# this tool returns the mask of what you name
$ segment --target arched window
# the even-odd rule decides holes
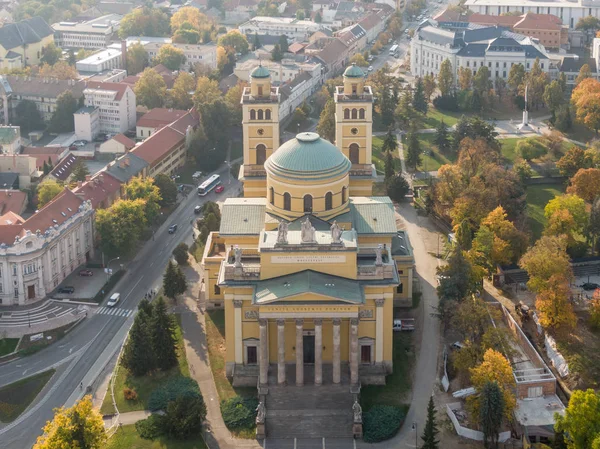
[[[260,109],[258,111],[258,120],[263,120],[263,111],[264,110]]]
[[[349,150],[349,158],[352,164],[358,164],[359,162],[359,148],[358,144],[354,143],[350,145]]]
[[[271,186],[269,190],[270,196],[270,200],[269,200],[271,205],[274,205],[274,188],[272,187]]]
[[[283,196],[284,204],[283,209],[287,211],[290,211],[291,209],[291,196],[290,194],[286,192]]]
[[[310,194],[306,194],[303,199],[304,205],[304,212],[307,213],[311,213],[312,211],[313,203],[313,199],[311,195]]]
[[[365,109],[361,108],[359,111],[359,119],[365,119]]]
[[[269,109],[265,110],[265,118],[266,120],[270,120],[271,118],[271,111],[272,110]]]
[[[342,189],[342,204],[345,204],[347,200],[347,187],[344,186]]]
[[[350,110],[346,108],[345,110],[344,108],[344,119],[349,119],[350,117]]]
[[[331,192],[327,192],[325,196],[325,210],[330,210],[333,208],[332,203],[332,194]]]
[[[252,120],[256,120],[256,111],[253,109],[251,109],[250,112],[250,119]]]
[[[265,145],[261,144],[258,144],[256,148],[256,164],[258,165],[262,165],[265,163],[266,159],[266,149]]]
[[[353,108],[355,109],[352,109],[352,119],[357,119],[357,109]]]

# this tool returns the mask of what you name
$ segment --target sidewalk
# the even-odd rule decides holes
[[[119,425],[129,425],[134,424],[139,421],[148,418],[151,414],[151,412],[146,410],[141,411],[137,411],[129,412],[117,415],[113,417],[108,418],[104,418],[104,424],[105,428],[110,428],[118,420]]]

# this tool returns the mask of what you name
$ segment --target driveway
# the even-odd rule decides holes
[[[108,280],[107,276],[101,268],[93,268],[89,269],[93,272],[93,276],[80,276],[79,271],[87,268],[84,264],[77,268],[68,276],[67,276],[59,286],[73,286],[75,290],[74,293],[70,294],[55,293],[49,296],[55,299],[71,299],[69,300],[83,299],[88,300],[93,299],[98,292]],[[114,263],[110,267],[116,270],[118,264]]]

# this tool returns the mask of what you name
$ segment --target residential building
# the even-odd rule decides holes
[[[508,31],[500,27],[486,27],[475,24],[466,24],[466,28],[459,30],[449,30],[425,22],[416,32],[410,44],[411,54],[411,71],[414,76],[423,76],[427,74],[437,75],[444,60],[449,60],[452,66],[455,83],[459,67],[465,67],[476,73],[479,67],[486,65],[489,69],[492,81],[498,78],[507,80],[512,66],[521,63],[528,72],[539,57],[541,70],[547,73],[553,78],[558,74],[557,64],[551,60],[544,47],[535,39]]]
[[[216,51],[217,47],[214,43],[204,44],[187,44],[171,43],[172,46],[180,50],[182,50],[186,58],[184,63],[180,66],[180,70],[193,71],[195,64],[199,63],[203,64],[212,69],[217,68],[217,60]],[[151,60],[157,56],[160,49],[166,43],[156,42],[149,42],[143,45]]]
[[[76,62],[76,68],[81,74],[100,73],[106,71],[111,71],[114,69],[122,69],[124,63],[121,50],[110,48],[95,53],[88,57]]]
[[[187,143],[191,135],[199,124],[199,115],[193,109],[172,123],[158,130],[127,154],[133,154],[141,158],[148,163],[146,175],[152,177],[162,173],[170,175],[185,164],[187,153]]]
[[[40,17],[31,17],[33,18],[23,20],[17,23],[10,23],[5,25],[0,28],[0,69],[19,69],[25,66],[34,66],[40,63],[43,48],[54,42],[54,37],[52,28],[48,25],[44,19]]]
[[[33,156],[37,158],[41,157],[40,161],[43,165],[44,159],[47,163],[50,156],[53,165],[55,165],[56,161],[61,160],[69,154],[69,147],[51,147],[47,146],[43,147],[36,147],[26,146],[21,149],[21,155],[28,155]],[[40,166],[38,163],[38,167]]]
[[[106,70],[98,73],[86,74],[80,74],[86,81],[109,82],[122,82],[127,76],[127,71],[122,69],[113,69],[111,70]]]
[[[78,139],[90,142],[100,133],[100,115],[99,108],[94,106],[84,106],[74,113],[74,131]]]
[[[112,134],[124,132],[135,127],[136,117],[136,99],[132,87],[124,83],[88,82],[87,86],[84,91],[84,101],[86,106],[97,107],[99,110],[99,131]]]
[[[575,81],[579,74],[580,70],[583,65],[588,64],[591,74],[593,78],[599,79],[598,63],[598,59],[584,58],[575,55],[563,57],[560,65],[559,72],[565,74],[567,86],[569,91],[572,91],[576,85]],[[594,39],[594,41],[600,41],[600,39]]]
[[[383,11],[379,11],[377,12],[373,12],[369,14],[359,21],[358,23],[366,32],[366,38],[368,44],[375,41],[380,33],[384,30],[387,18],[390,16]]]
[[[363,52],[367,45],[367,32],[361,25],[355,24],[343,29],[336,33],[336,37],[342,41],[348,48],[348,57],[351,58],[355,55]]]
[[[167,89],[171,89],[173,87],[176,77],[176,73],[175,73],[163,65],[161,64],[151,67],[162,77],[165,82]],[[133,90],[136,83],[139,79],[141,75],[132,75],[128,76],[121,81],[122,83],[130,85]]]
[[[349,50],[346,44],[338,38],[322,38],[312,43],[305,48],[305,54],[310,54],[322,62],[325,69],[324,72],[324,78],[332,78],[339,75],[343,71],[349,60]]]
[[[19,183],[19,179],[20,177],[18,173],[8,172],[0,172],[0,186],[5,189],[16,190],[20,188]]]
[[[4,154],[0,156],[0,173],[9,173],[14,174],[17,178],[16,185],[14,181],[5,179],[0,182],[0,189],[8,188],[11,185],[24,189],[28,188],[31,184],[32,179],[36,179],[38,170],[36,157],[31,155],[15,154],[8,155]]]
[[[189,112],[188,111],[169,108],[154,108],[149,111],[138,120],[136,126],[136,137],[139,139],[144,139],[150,136],[158,130],[167,125],[177,120]]]
[[[280,86],[281,101],[279,117],[280,121],[294,114],[295,109],[302,105],[321,85],[318,80],[313,78],[309,72],[301,72],[290,82]]]
[[[309,36],[320,29],[321,25],[311,21],[285,17],[273,17],[257,16],[239,26],[239,30],[242,34],[249,35],[257,35],[286,36],[288,40],[301,42],[308,39]]]
[[[0,126],[0,153],[5,154],[18,154],[20,151],[22,143],[21,139],[20,126]]]
[[[60,161],[48,174],[46,178],[54,180],[61,183],[65,183],[70,179],[72,172],[78,161],[82,160],[80,157],[70,154]]]
[[[121,197],[122,182],[106,171],[103,170],[90,177],[89,175],[85,182],[78,181],[78,185],[73,191],[77,196],[85,201],[91,202],[93,210],[108,208]]]
[[[19,216],[23,213],[27,205],[27,193],[19,190],[10,190],[2,189],[0,192],[0,216],[5,216],[8,212],[15,214]]]
[[[104,170],[123,184],[127,184],[131,178],[138,176],[145,177],[147,176],[149,164],[143,159],[130,151],[117,158],[116,160],[112,161],[106,166]]]
[[[94,211],[90,202],[81,199],[67,188],[65,190],[25,221],[19,215],[15,224],[7,224],[3,219],[0,223],[0,305],[26,305],[42,299],[53,290],[71,273],[94,255],[94,236],[93,221]]]
[[[135,147],[136,143],[123,134],[118,134],[110,139],[102,143],[99,147],[97,151],[100,153],[119,154],[123,154],[129,151]]]
[[[118,14],[109,14],[81,23],[65,21],[53,24],[55,44],[61,48],[84,49],[99,49],[108,47],[111,41],[113,34],[118,31],[120,21],[122,20],[123,16]]]
[[[249,82],[251,78],[250,74],[259,64],[269,71],[271,78],[274,83],[290,83],[301,73],[305,72],[310,74],[315,80],[320,80],[323,70],[323,66],[318,60],[305,58],[298,61],[296,59],[286,58],[279,62],[268,60],[260,60],[253,57],[249,57],[237,62],[234,70],[234,74],[241,81]]]

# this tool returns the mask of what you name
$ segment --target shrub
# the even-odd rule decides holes
[[[126,387],[123,390],[124,398],[129,401],[132,401],[137,400],[138,396],[136,391],[133,389]]]
[[[168,403],[181,396],[199,396],[200,394],[199,388],[197,382],[191,378],[183,377],[177,377],[172,379],[152,392],[148,401],[148,409],[151,411],[166,410]]]
[[[237,396],[221,402],[221,412],[226,426],[231,430],[251,429],[255,426],[256,410],[259,401],[255,398]]]
[[[600,329],[600,290],[596,290],[593,298],[590,303],[590,307],[589,311],[590,315],[590,322],[591,326],[595,329]]]
[[[150,415],[147,419],[141,420],[135,423],[136,430],[140,437],[145,439],[152,440],[161,436],[164,432],[164,417],[159,415]]]
[[[187,265],[188,263],[188,256],[189,258],[188,249],[189,251],[188,245],[182,242],[178,244],[175,248],[172,253],[175,259],[179,265]]]
[[[521,140],[517,143],[516,148],[517,153],[524,159],[528,161],[541,157],[547,153],[547,148],[537,139],[533,139],[529,139]]]
[[[456,112],[459,111],[459,108],[457,96],[454,94],[449,94],[444,96],[440,95],[433,99],[433,104],[437,110],[441,110],[448,111],[452,111]]]
[[[206,408],[202,396],[180,396],[174,401],[169,401],[164,419],[164,430],[170,436],[179,439],[184,439],[201,434],[202,423],[206,415]]]
[[[363,427],[364,425],[363,437],[365,442],[372,443],[380,442],[388,439],[394,436],[397,432],[404,418],[404,412],[398,407],[382,405],[376,405],[363,415]]]

